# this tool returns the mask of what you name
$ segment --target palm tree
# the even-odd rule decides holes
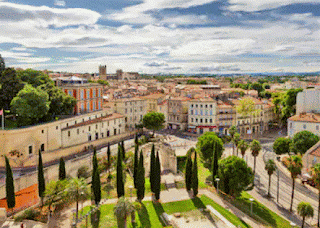
[[[269,177],[268,193],[269,198],[271,196],[270,193],[271,181],[271,177],[275,170],[276,170],[276,166],[275,162],[271,159],[269,159],[265,165],[265,170],[267,170]]]
[[[316,163],[318,164],[315,164],[313,168],[312,167],[313,179],[317,186],[319,193],[318,193],[319,195],[318,202],[319,200],[318,205],[318,221],[317,225],[319,228],[320,224],[320,163]]]
[[[250,147],[252,152],[252,156],[254,156],[254,169],[253,171],[255,176],[256,162],[256,157],[258,156],[261,149],[261,145],[259,141],[257,140],[253,140],[251,143]]]
[[[247,142],[243,140],[240,140],[238,144],[238,149],[240,150],[242,157],[243,159],[244,157],[244,156],[249,146]]]
[[[237,133],[237,129],[236,126],[231,126],[229,129],[229,133],[231,137],[231,140],[233,144],[233,154],[234,156],[234,152],[235,146],[234,141],[233,141],[235,133]]]
[[[72,179],[71,179],[66,189],[69,199],[76,201],[76,221],[78,221],[79,202],[80,201],[82,197],[90,195],[89,194],[88,189],[88,185],[83,178],[74,178]]]
[[[298,205],[297,210],[298,214],[302,217],[302,228],[304,227],[305,220],[306,216],[307,218],[310,217],[310,218],[313,217],[314,213],[314,209],[312,207],[310,203],[304,202],[300,202]]]
[[[118,227],[122,228],[126,228],[127,226],[127,219],[129,215],[133,216],[135,209],[134,205],[127,199],[126,198],[122,196],[123,197],[120,197],[117,203],[114,207],[114,214],[117,219],[118,223]]]
[[[240,134],[239,133],[235,133],[233,140],[234,145],[235,145],[236,149],[237,157],[238,155],[238,146],[240,139],[241,141]]]
[[[291,201],[290,210],[292,213],[293,202],[294,196],[295,180],[300,173],[301,175],[302,163],[302,159],[300,155],[293,155],[295,156],[290,156],[288,159],[289,164],[288,165],[288,169],[291,173],[292,183],[292,190]]]

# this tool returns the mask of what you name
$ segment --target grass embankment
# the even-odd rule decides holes
[[[205,205],[210,205],[220,213],[235,226],[239,226],[243,228],[249,228],[250,226],[230,212],[203,194],[200,198],[173,202],[161,204],[159,203],[154,203],[150,201],[142,202],[140,210],[136,211],[136,224],[132,225],[130,216],[127,221],[128,227],[137,227],[138,228],[147,227],[145,228],[152,227],[159,228],[164,226],[160,218],[161,214],[165,212],[168,214],[172,214],[178,212],[183,213],[198,210],[207,206]],[[96,222],[96,226],[94,226],[94,219],[88,218],[88,227],[117,227],[116,219],[113,213],[114,204],[110,204],[106,205],[102,205],[100,208],[100,215]],[[90,208],[91,207],[87,206],[81,212],[83,215],[89,212]],[[85,227],[85,219],[82,223],[81,227]]]

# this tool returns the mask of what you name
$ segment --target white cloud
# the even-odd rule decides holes
[[[149,14],[147,13],[148,11],[165,9],[176,8],[187,8],[202,5],[217,1],[215,0],[155,0],[144,0],[142,3],[124,8],[122,11],[111,14],[105,17],[111,20],[121,21],[128,23],[133,23],[146,24],[155,23],[157,20]],[[186,21],[186,19],[181,18]]]
[[[29,57],[31,58],[27,57],[29,58],[17,58],[17,62],[18,61],[22,63],[36,63],[49,62],[47,61],[51,60],[51,58],[45,57]]]
[[[185,25],[191,25],[204,24],[208,22],[208,19],[206,15],[179,15],[181,16],[169,17],[168,17],[160,21],[162,23],[176,24]]]
[[[64,0],[55,0],[54,3],[54,5],[62,7],[65,7],[66,3]]]
[[[229,3],[232,5],[228,7],[229,10],[234,11],[258,11],[270,9],[279,7],[292,4],[299,3],[319,3],[318,1],[314,0],[229,0]]]
[[[45,27],[52,25],[58,27],[68,26],[73,25],[91,25],[97,22],[101,15],[96,12],[91,10],[78,8],[60,9],[56,8],[52,8],[45,6],[34,6],[17,4],[4,2],[0,2],[0,21],[4,21],[7,23],[14,23],[29,22],[34,23],[38,26]]]

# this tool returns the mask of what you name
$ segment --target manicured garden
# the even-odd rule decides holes
[[[130,216],[128,219],[128,227],[164,227],[165,224],[161,220],[160,216],[165,212],[168,214],[191,212],[207,206],[205,205],[211,205],[215,209],[234,225],[246,228],[250,227],[250,226],[230,212],[221,206],[216,203],[205,195],[200,195],[202,196],[193,199],[173,202],[160,204],[149,201],[143,202],[142,204],[136,203],[138,209],[135,211],[136,217],[136,224],[132,226]],[[116,219],[113,212],[114,204],[108,204],[100,206],[100,215],[98,221],[94,222],[94,219],[88,218],[88,227],[117,227]],[[88,213],[90,209],[90,206],[86,206],[81,212],[81,215]],[[81,222],[81,227],[85,227],[85,219]]]

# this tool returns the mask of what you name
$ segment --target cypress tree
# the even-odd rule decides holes
[[[111,156],[110,143],[108,143],[107,152],[107,159],[109,170],[110,168],[110,164],[111,166],[110,162]]]
[[[161,166],[159,157],[159,153],[157,151],[156,159],[155,178],[155,183],[154,181],[155,187],[154,186],[155,190],[155,196],[156,200],[159,200],[160,198],[161,182]]]
[[[118,198],[123,197],[125,193],[124,188],[123,174],[122,159],[121,147],[118,147],[117,164],[117,171],[116,175],[117,181],[117,192]]]
[[[198,193],[198,174],[197,157],[197,153],[195,152],[194,160],[193,164],[192,177],[192,186],[194,197],[196,197]]]
[[[142,150],[140,153],[139,160],[138,176],[137,183],[137,197],[139,201],[142,201],[144,197],[145,193],[145,172],[143,156]]]
[[[154,189],[155,183],[154,183],[155,181],[155,167],[156,163],[155,165],[156,160],[155,155],[155,148],[154,143],[152,146],[150,158],[150,175],[149,173],[150,184],[151,190],[154,194],[155,192],[155,187]]]
[[[216,185],[215,178],[218,173],[218,151],[216,149],[216,143],[214,143],[213,150],[213,155],[214,155],[212,163],[212,174],[214,186],[216,187]]]
[[[5,155],[6,173],[6,199],[8,208],[14,208],[15,206],[15,196],[14,183],[13,176],[10,164],[8,159]]]
[[[95,170],[93,177],[92,187],[93,191],[94,199],[96,205],[98,205],[100,203],[101,199],[101,186],[100,175],[98,170]]]
[[[122,152],[123,160],[125,160],[125,152],[124,141],[122,141],[121,144]]]
[[[41,199],[41,206],[43,206],[43,201],[45,189],[45,184],[44,173],[42,159],[41,152],[39,149],[39,154],[38,171],[38,192],[39,196]]]
[[[139,153],[139,147],[136,143],[135,147],[134,160],[134,170],[133,174],[134,182],[134,187],[137,188],[137,181],[138,177],[137,175],[138,171],[139,159],[138,157]]]
[[[190,191],[192,186],[192,172],[193,164],[191,158],[191,153],[189,153],[187,159],[186,163],[185,178],[185,182],[187,191]]]
[[[60,158],[59,169],[59,180],[63,180],[66,179],[66,174],[65,163],[63,157]]]
[[[138,134],[135,134],[135,145],[138,145],[139,143],[138,138]]]
[[[94,175],[94,173],[97,169],[98,171],[98,164],[96,152],[96,148],[94,147],[93,151],[92,164],[93,165],[92,178]]]

